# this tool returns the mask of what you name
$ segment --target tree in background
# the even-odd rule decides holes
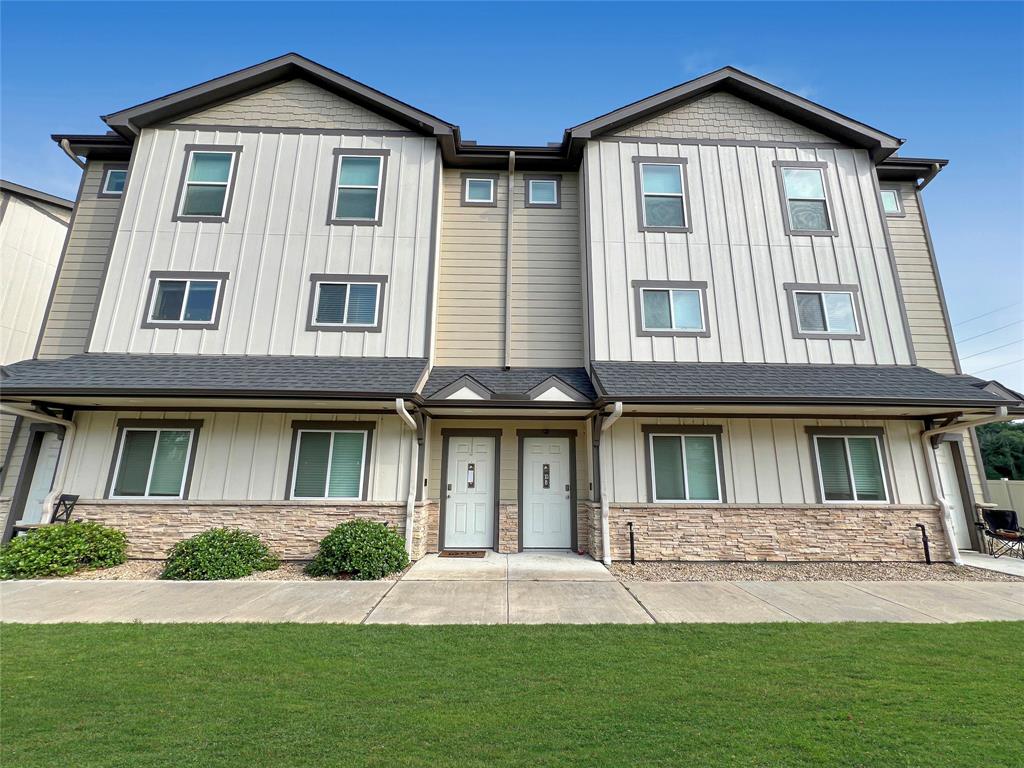
[[[977,431],[987,479],[1024,480],[1024,422],[1005,422],[978,426]]]

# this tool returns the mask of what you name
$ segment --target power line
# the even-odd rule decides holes
[[[982,355],[1008,347],[1022,343],[1020,340],[1015,340],[1008,343],[962,357],[961,360],[967,359],[981,355]]]
[[[1019,358],[1019,359],[1011,361],[998,365],[975,371],[975,374],[989,371],[1015,364],[1019,363],[1024,362],[1024,358]]]
[[[965,343],[1013,326],[1021,322],[1023,319],[1018,319],[1008,324],[974,336],[964,339],[957,339],[957,343]]]
[[[996,309],[991,309],[983,314],[977,314],[972,317],[968,317],[965,321],[953,324],[953,328],[966,325],[991,314],[995,314],[996,312],[1000,312],[1005,309],[1008,309],[1013,306],[1017,306],[1020,302],[1016,301],[1012,304],[1008,304],[1005,306],[1001,306]]]

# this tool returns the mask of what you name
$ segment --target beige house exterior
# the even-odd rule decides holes
[[[1023,411],[1016,394],[960,374],[920,191],[946,162],[898,155],[901,140],[728,67],[566,130],[557,145],[497,147],[462,140],[459,128],[293,53],[106,116],[109,135],[55,137],[85,162],[78,209],[33,358],[5,367],[4,408],[23,417],[11,445],[26,458],[2,479],[8,537],[20,522],[45,521],[57,494],[78,496],[74,515],[124,528],[134,557],[160,558],[174,542],[207,528],[227,525],[259,532],[284,558],[307,559],[334,524],[357,517],[385,521],[403,534],[413,559],[441,549],[574,549],[610,563],[635,553],[642,560],[920,560],[922,524],[943,560],[977,545],[975,506],[984,493],[971,427]],[[120,193],[106,194],[110,172],[124,170]]]

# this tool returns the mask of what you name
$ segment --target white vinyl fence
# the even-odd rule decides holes
[[[996,480],[986,480],[987,485],[992,502],[996,504],[1001,508],[1008,508],[1017,511],[1019,516],[1024,516],[1024,481]]]

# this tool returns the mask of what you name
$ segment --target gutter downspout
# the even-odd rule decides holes
[[[623,410],[623,404],[620,400],[613,403],[612,413],[602,420],[599,442],[599,461],[601,473],[601,524],[602,546],[602,561],[607,566],[611,565],[611,558],[609,534],[609,504],[607,488],[607,481],[608,473],[605,467],[605,444],[604,437],[608,429],[621,417]]]
[[[929,477],[935,499],[941,509],[943,529],[953,557],[954,564],[958,566],[964,565],[957,547],[953,530],[951,509],[948,500],[943,494],[935,453],[937,445],[931,438],[950,432],[961,432],[980,425],[1011,420],[1006,406],[999,406],[995,415],[972,420],[956,422],[939,427],[922,431],[921,438],[927,464]]]
[[[514,178],[516,157],[514,151],[509,151],[507,201],[505,266],[506,270],[505,282],[504,367],[508,370],[512,364],[512,292],[513,288],[512,277],[513,233],[514,195],[515,182]]]
[[[59,145],[72,161],[76,163],[83,171],[86,167],[86,163],[81,160],[72,150],[68,139],[65,138],[60,141]]]
[[[423,433],[422,420],[414,419],[407,409],[403,398],[396,398],[395,403],[396,412],[402,419],[412,432],[412,439],[410,443],[410,469],[406,510],[405,532],[406,548],[411,560],[412,556],[415,501],[418,480],[418,469],[419,447],[423,441]]]
[[[938,174],[941,170],[941,166],[936,163],[932,165],[928,175],[924,177],[920,183],[915,185],[916,190],[919,191],[923,190]]]
[[[77,428],[73,421],[60,418],[27,408],[6,403],[0,403],[0,411],[32,420],[61,425],[65,428],[58,460],[50,493],[43,499],[43,522],[48,522],[52,515],[54,504],[62,492],[68,469],[71,450],[73,446]]]

